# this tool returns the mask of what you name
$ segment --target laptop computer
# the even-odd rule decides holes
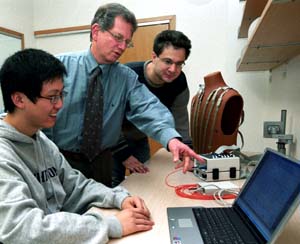
[[[273,243],[299,204],[300,198],[300,163],[277,152],[271,149],[267,148],[260,160],[255,169],[245,183],[238,196],[231,207],[222,208],[178,207],[167,208],[167,212],[171,244],[193,244],[210,243],[206,241],[207,236],[216,238],[212,243],[242,243],[242,241],[247,241],[244,243]],[[225,239],[233,234],[223,234],[227,231],[222,230],[223,237],[219,237],[215,229],[211,234],[209,230],[210,225],[204,221],[197,220],[198,210],[202,211],[225,211],[225,221],[232,221],[233,230],[242,240],[230,241]],[[212,227],[218,226],[219,229],[223,229],[227,224],[218,225],[223,218],[216,216]]]

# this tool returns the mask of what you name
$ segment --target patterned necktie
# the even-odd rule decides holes
[[[102,126],[103,98],[103,90],[100,77],[101,73],[101,68],[97,67],[92,73],[90,77],[86,104],[83,128],[83,139],[81,148],[81,152],[85,154],[91,162],[101,151]]]

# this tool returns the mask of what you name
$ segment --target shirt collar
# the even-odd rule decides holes
[[[145,61],[143,69],[144,69],[144,75],[145,79],[149,86],[157,88],[164,86],[164,84],[156,84],[154,83],[148,78],[146,70],[147,69],[147,65],[153,61],[151,60],[147,60],[149,61]]]
[[[90,48],[89,47],[87,54],[87,61],[86,63],[88,67],[88,71],[90,75],[94,69],[99,66],[101,67],[102,66],[98,64],[92,53]]]
[[[88,70],[89,74],[91,74],[93,70],[97,67],[100,67],[102,71],[102,73],[104,73],[108,71],[113,64],[98,64],[92,53],[90,47],[87,52],[87,62]]]

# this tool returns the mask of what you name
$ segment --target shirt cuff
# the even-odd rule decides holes
[[[113,215],[105,217],[108,224],[108,236],[111,238],[121,238],[122,236],[122,227],[120,222],[117,218],[117,217]]]
[[[168,144],[171,139],[176,138],[180,140],[182,140],[182,138],[178,132],[176,130],[169,128],[170,129],[165,129],[163,133],[160,137],[158,141],[164,146],[164,148],[168,149]]]

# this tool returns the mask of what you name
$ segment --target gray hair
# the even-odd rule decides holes
[[[132,34],[136,31],[137,27],[137,21],[135,16],[132,12],[122,5],[118,3],[109,3],[99,7],[95,14],[93,19],[91,23],[91,26],[96,23],[100,26],[102,31],[108,30],[112,28],[114,25],[115,18],[118,16],[122,17],[126,22],[132,25]],[[90,33],[90,39],[92,42],[92,33]]]

